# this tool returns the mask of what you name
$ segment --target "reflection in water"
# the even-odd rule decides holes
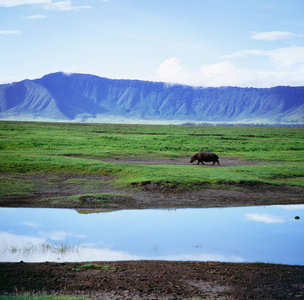
[[[269,214],[263,213],[250,213],[245,215],[248,220],[257,221],[255,222],[273,223],[283,223],[285,222],[284,218],[277,216]]]
[[[21,247],[19,247],[12,245],[9,246],[5,245],[4,252],[8,252],[11,254],[17,254],[23,256],[32,256],[36,253],[45,255],[54,254],[63,256],[69,254],[69,253],[78,252],[79,248],[75,245],[65,243],[61,244],[54,244],[46,243],[38,244],[28,243],[26,244],[25,244]]]
[[[0,261],[4,262],[25,261],[31,262],[46,261],[106,261],[129,260],[179,260],[241,262],[266,262],[304,265],[304,228],[301,213],[304,209],[304,205],[282,206],[227,208],[190,209],[160,210],[133,210],[96,213],[78,213],[74,210],[58,209],[0,208]]]

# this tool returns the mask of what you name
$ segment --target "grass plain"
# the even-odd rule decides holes
[[[304,128],[245,127],[231,126],[226,127],[214,126],[139,125],[115,124],[46,123],[24,122],[11,122],[1,121],[0,126],[0,155],[1,159],[0,172],[0,197],[12,193],[25,196],[30,195],[33,188],[37,183],[32,175],[31,179],[26,175],[49,174],[54,176],[62,174],[107,176],[111,179],[109,183],[117,187],[130,188],[146,182],[163,184],[169,187],[178,187],[184,189],[191,189],[204,185],[211,185],[214,189],[219,185],[265,184],[278,185],[288,185],[304,187]],[[258,162],[254,164],[222,168],[212,167],[204,167],[198,168],[191,164],[187,165],[174,164],[174,160],[178,158],[189,159],[192,154],[201,151],[215,152],[220,157],[236,157],[243,160]],[[110,158],[119,160],[124,159],[132,159],[143,160],[142,164],[119,163],[103,161]],[[166,160],[172,160],[173,164],[144,164],[148,160]],[[87,187],[91,182],[81,182]]]

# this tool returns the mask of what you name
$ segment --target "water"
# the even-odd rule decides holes
[[[156,260],[205,261],[240,262],[262,262],[304,265],[304,205],[227,208],[161,210],[131,210],[110,212],[88,213],[82,213],[69,209],[0,208],[0,262],[17,262],[22,260],[26,262],[39,262],[52,261],[59,262],[78,261]],[[297,221],[296,216],[301,217]]]

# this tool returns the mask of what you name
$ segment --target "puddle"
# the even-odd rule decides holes
[[[164,260],[242,262],[259,262],[304,265],[304,205],[280,206],[192,209],[148,210],[133,210],[91,213],[69,209],[0,208],[0,262],[43,262],[47,261],[62,262],[137,260]]]

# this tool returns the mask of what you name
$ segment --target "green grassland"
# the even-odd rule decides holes
[[[65,174],[76,175],[108,176],[111,180],[107,183],[117,187],[126,188],[139,187],[147,182],[162,184],[169,188],[192,189],[206,185],[215,188],[226,185],[246,186],[252,184],[290,185],[304,187],[304,128],[243,127],[151,125],[55,123],[15,122],[1,121],[0,126],[0,196],[6,196],[12,193],[25,196],[30,194],[37,182],[33,179],[36,174],[47,174],[54,176]],[[201,151],[208,151],[216,153],[220,158],[231,157],[258,162],[253,165],[243,165],[222,168],[187,165],[174,164],[174,159],[181,158],[189,159],[192,154]],[[147,160],[161,159],[172,160],[173,164],[168,165],[126,164],[102,161],[107,158]]]

